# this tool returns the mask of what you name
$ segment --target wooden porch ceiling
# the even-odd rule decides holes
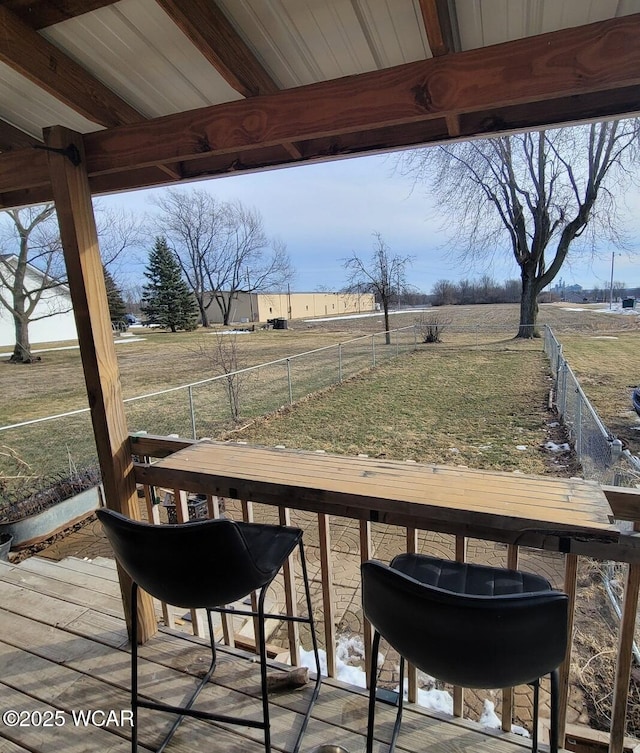
[[[447,0],[416,0],[416,24],[422,24],[432,57],[416,61],[283,89],[221,8],[224,4],[203,0],[155,0],[212,68],[212,75],[218,75],[243,98],[148,119],[143,113],[39,32],[115,4],[110,0],[57,0],[0,0],[0,61],[101,129],[83,136],[91,192],[96,194],[364,153],[583,120],[634,115],[640,110],[640,13],[459,52],[459,34]],[[52,200],[47,157],[37,136],[3,120],[0,131],[0,206],[6,207]]]

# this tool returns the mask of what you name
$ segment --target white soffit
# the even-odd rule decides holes
[[[455,7],[462,50],[472,49],[586,24],[640,12],[640,0],[455,0]]]
[[[43,35],[145,116],[155,117],[243,98],[220,75],[154,0],[122,0],[117,3],[65,21],[43,30]]]
[[[0,63],[0,118],[35,137],[42,138],[42,128],[57,125],[62,125],[81,133],[86,133],[101,129],[93,122],[88,120],[4,63]]]
[[[314,0],[219,0],[219,4],[231,22],[281,88],[288,88],[392,66],[430,56],[417,0],[329,0],[325,3]]]

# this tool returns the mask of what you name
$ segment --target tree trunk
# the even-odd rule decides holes
[[[14,315],[15,343],[13,354],[9,360],[14,363],[32,363],[33,359],[30,347],[28,325],[28,318],[23,316]]]
[[[383,302],[384,317],[385,329],[385,341],[387,345],[391,345],[390,325],[389,318],[389,301],[385,299]]]
[[[537,296],[538,294],[538,282],[534,273],[529,273],[523,267],[522,272],[522,290],[520,306],[520,320],[518,332],[516,337],[528,339],[539,336],[536,325],[538,310]]]
[[[204,298],[203,294],[198,293],[195,295],[197,306],[199,311],[202,327],[207,328],[209,325],[207,310],[204,304]]]

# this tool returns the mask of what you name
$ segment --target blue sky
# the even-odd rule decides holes
[[[423,186],[414,187],[411,179],[394,173],[395,155],[376,155],[233,176],[185,185],[185,190],[195,187],[209,191],[222,200],[238,200],[261,211],[267,235],[282,238],[297,272],[290,288],[295,291],[312,291],[322,286],[338,290],[346,283],[342,260],[354,251],[368,256],[372,249],[372,232],[379,232],[393,252],[416,257],[408,271],[408,281],[423,292],[430,292],[434,283],[441,279],[458,280],[463,277],[476,278],[487,272],[499,281],[518,277],[518,268],[508,253],[497,257],[491,269],[485,263],[477,268],[463,267],[443,248],[448,238]],[[560,275],[567,285],[577,283],[588,289],[595,285],[608,288],[611,271],[611,250],[607,244],[598,258],[580,256],[564,267]],[[102,204],[150,214],[155,210],[149,198],[163,189],[152,189],[100,198]],[[640,286],[639,259],[625,253],[615,258],[615,278],[630,287]],[[636,192],[627,196],[629,215],[633,220],[633,239],[640,252],[640,194]],[[142,282],[146,258],[118,272],[121,282]]]

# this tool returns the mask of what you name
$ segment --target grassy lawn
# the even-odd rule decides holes
[[[355,455],[361,453],[372,456],[415,461],[458,464],[479,468],[510,470],[518,469],[528,473],[546,473],[549,468],[549,456],[540,448],[549,437],[547,403],[549,385],[547,361],[538,344],[510,342],[485,348],[464,347],[440,349],[438,345],[422,345],[418,352],[387,363],[375,370],[356,377],[327,393],[315,395],[291,409],[261,420],[232,436],[253,443],[268,445],[283,444],[292,447]]]
[[[577,336],[566,332],[560,336],[565,356],[579,380],[586,394],[609,430],[622,439],[633,453],[640,454],[640,420],[631,406],[631,393],[633,388],[640,383],[640,330],[617,332],[611,335],[585,335]]]
[[[393,457],[539,472],[549,469],[544,455],[537,449],[545,439],[545,408],[549,382],[540,340],[523,343],[512,340],[517,327],[518,307],[514,305],[445,307],[431,311],[444,325],[443,344],[421,347],[418,354],[372,372],[320,398],[305,401],[294,411],[233,434],[259,442]],[[637,320],[633,317],[610,317],[588,310],[576,312],[559,305],[541,306],[540,322],[553,326],[578,374],[585,376],[585,388],[612,429],[624,437],[624,422],[615,424],[616,413],[625,409],[626,386],[637,381]],[[204,332],[170,334],[151,329],[134,332],[144,339],[128,342],[123,337],[116,347],[124,397],[128,398],[208,378],[221,372],[210,359],[216,337]],[[16,366],[0,360],[0,426],[87,407],[79,350],[44,351],[41,361],[30,366]],[[382,331],[382,316],[326,322],[293,322],[286,331],[261,330],[237,337],[239,366],[248,367]],[[37,473],[83,465],[95,456],[88,414],[0,433],[0,444],[15,449]],[[183,390],[126,404],[129,429],[192,436],[188,392]],[[246,375],[240,384],[240,426],[288,404],[287,364],[277,364]],[[337,348],[291,359],[292,397],[298,401],[312,390],[326,390],[338,380],[339,366]],[[223,437],[231,427],[228,397],[221,382],[193,388],[197,436]],[[373,356],[371,338],[342,346],[342,364],[344,376],[369,367]],[[395,354],[395,340],[387,347],[379,335],[373,348],[378,365]],[[392,316],[392,327],[412,325],[418,315],[410,312]],[[413,347],[413,333],[404,335],[401,348]],[[617,411],[608,411],[617,389]]]

